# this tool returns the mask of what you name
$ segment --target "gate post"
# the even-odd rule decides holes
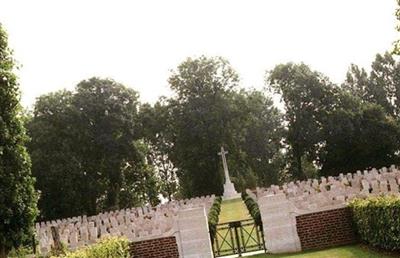
[[[208,221],[204,207],[200,208],[187,209],[179,211],[178,216],[178,222],[180,245],[182,253],[181,255],[185,258],[212,258],[213,254],[211,244],[208,225]]]
[[[240,242],[240,240],[238,232],[238,227],[242,227],[241,226],[240,220],[239,222],[232,222],[228,225],[231,227],[233,227],[235,235],[236,241],[238,252],[239,257],[241,257],[242,256],[242,252],[241,247],[242,249]]]
[[[295,215],[294,214],[295,208],[292,203],[288,201],[285,194],[277,194],[275,195],[269,195],[261,197],[258,200],[263,227],[265,243],[266,247],[269,252],[274,253],[296,252],[301,250],[300,240],[297,232]]]

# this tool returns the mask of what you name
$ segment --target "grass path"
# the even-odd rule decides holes
[[[229,231],[227,230],[228,225],[219,225],[217,228],[216,242],[213,243],[215,251],[219,250],[219,255],[227,255],[232,253],[232,245],[237,249],[238,242],[241,247],[246,246],[247,250],[250,251],[259,249],[253,245],[258,244],[252,239],[257,239],[257,235],[255,230],[253,230],[254,225],[250,225],[242,226],[238,232],[241,237],[238,239],[236,239],[233,229]],[[229,222],[242,220],[251,219],[251,216],[250,216],[246,206],[241,198],[237,198],[239,199],[224,200],[221,205],[221,212],[219,216],[219,224]]]
[[[242,199],[238,198],[239,199],[225,200],[223,201],[221,205],[221,212],[219,216],[219,223],[223,223],[233,221],[248,219],[252,218],[251,217]]]
[[[350,246],[345,246],[327,249],[322,250],[318,251],[312,251],[304,252],[296,254],[282,254],[276,255],[270,254],[266,254],[251,256],[248,258],[388,258],[399,257],[397,256],[391,256],[371,250],[364,246],[360,245],[352,245]]]

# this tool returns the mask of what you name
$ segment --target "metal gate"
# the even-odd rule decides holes
[[[216,257],[238,254],[240,256],[244,253],[262,250],[266,251],[265,250],[264,236],[263,234],[262,225],[257,225],[252,218],[247,220],[235,221],[231,222],[218,224],[216,228],[216,233],[214,237],[212,237],[212,245],[215,258]]]

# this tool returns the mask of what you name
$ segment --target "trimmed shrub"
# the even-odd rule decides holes
[[[257,225],[262,225],[260,212],[259,208],[258,203],[245,192],[242,192],[241,196],[250,214],[254,220]]]
[[[64,255],[58,256],[52,256],[52,258],[107,258],[111,257],[116,258],[126,258],[130,257],[129,248],[129,241],[125,238],[119,238],[113,237],[111,238],[104,239],[97,243],[77,250],[73,252],[68,252]]]
[[[30,256],[28,255],[33,255],[33,250],[30,248],[32,247],[22,246],[18,248],[17,249],[13,248],[8,255],[9,258],[25,258]]]
[[[372,197],[365,199],[357,199],[348,204],[352,211],[353,219],[359,235],[361,239],[372,246],[392,251],[396,251],[400,250],[400,198],[395,196],[381,196],[377,197]]]
[[[216,233],[216,228],[219,220],[219,216],[221,209],[222,198],[223,197],[219,196],[215,198],[213,203],[208,214],[208,222],[211,240],[213,241],[214,238]]]

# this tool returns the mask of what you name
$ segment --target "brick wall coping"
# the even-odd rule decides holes
[[[155,235],[141,236],[137,237],[132,241],[133,243],[138,242],[146,241],[150,240],[159,239],[163,238],[174,237],[175,235],[178,231],[174,228],[170,229],[170,230],[159,235]]]
[[[296,217],[298,216],[310,214],[316,213],[323,212],[331,210],[335,210],[340,209],[347,207],[347,205],[345,204],[336,204],[338,205],[323,207],[319,208],[315,210],[306,210],[296,209],[293,213]]]

